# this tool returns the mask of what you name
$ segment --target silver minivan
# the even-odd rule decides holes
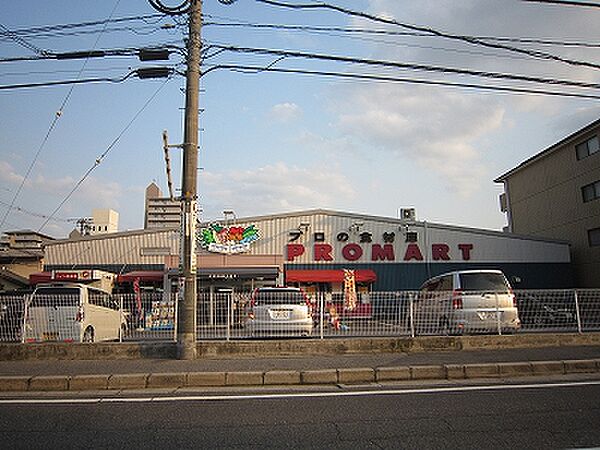
[[[440,333],[451,334],[476,333],[511,333],[517,331],[521,325],[516,304],[515,296],[505,275],[500,270],[464,270],[446,273],[427,280],[421,287],[419,297],[414,306],[415,322],[421,334],[436,334]]]
[[[110,293],[100,289],[77,283],[53,283],[38,285],[35,289],[26,305],[24,334],[25,342],[41,342],[50,341],[73,342],[93,342],[119,339],[125,327],[124,317],[117,304],[113,299]]]

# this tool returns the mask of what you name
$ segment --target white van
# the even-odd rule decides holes
[[[521,324],[518,314],[515,297],[508,281],[503,273],[498,270],[463,270],[443,274],[429,279],[422,285],[418,299],[415,303],[415,316],[421,330],[425,330],[425,334],[447,333],[446,334],[515,332],[520,328]]]
[[[93,342],[111,340],[118,340],[124,327],[124,318],[119,306],[112,298],[111,294],[103,290],[78,283],[54,283],[37,285],[26,306],[25,317],[25,342],[61,341],[66,342]]]

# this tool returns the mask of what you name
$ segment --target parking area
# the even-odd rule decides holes
[[[292,300],[280,299],[270,305],[262,305],[261,316],[267,318],[258,329],[256,326],[258,306],[252,292],[203,293],[198,296],[197,313],[197,340],[236,340],[258,338],[285,338],[323,339],[339,337],[404,337],[473,334],[554,333],[586,333],[600,330],[600,290],[590,290],[515,290],[511,295],[518,314],[518,321],[506,321],[507,310],[498,299],[494,308],[494,292],[479,292],[474,297],[487,298],[486,307],[477,309],[466,319],[458,303],[453,301],[457,293],[448,291],[426,294],[418,291],[372,292],[361,295],[350,303],[323,293],[304,298]],[[124,325],[118,340],[126,342],[156,342],[173,341],[176,337],[177,294],[165,297],[162,293],[145,292],[140,295],[118,294],[113,298],[120,307]],[[25,331],[30,324],[27,314],[28,295],[0,298],[0,342],[24,342]],[[448,322],[473,324],[474,320],[477,326],[469,328],[448,327]]]

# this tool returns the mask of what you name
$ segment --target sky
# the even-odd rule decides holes
[[[418,220],[501,231],[506,222],[497,199],[504,189],[492,180],[599,117],[599,100],[497,91],[424,83],[456,83],[568,93],[600,95],[597,89],[530,83],[513,76],[599,83],[599,68],[555,59],[600,64],[599,8],[509,0],[329,0],[325,3],[387,20],[388,24],[326,8],[292,9],[251,0],[239,0],[228,6],[216,0],[204,0],[202,38],[205,51],[201,77],[198,188],[201,220],[219,220],[227,209],[242,217],[319,209],[397,218],[400,208],[415,207]],[[167,129],[170,144],[182,143],[185,96],[183,51],[174,52],[168,62],[142,62],[133,56],[62,60],[38,58],[40,54],[166,46],[184,48],[185,17],[162,16],[145,0],[33,0],[26,2],[5,2],[0,25],[0,231],[31,229],[57,238],[66,237],[80,218],[92,216],[92,209],[112,208],[119,213],[119,231],[143,229],[145,188],[153,181],[168,195],[162,134]],[[158,65],[174,66],[179,73],[167,79],[121,79],[135,69]],[[508,75],[512,79],[492,79],[453,73],[425,71],[424,66]],[[173,185],[181,187],[181,149],[170,149]],[[222,50],[222,46],[287,51],[287,56]],[[475,36],[511,49],[493,48],[459,40],[455,36]],[[360,64],[356,60],[411,64],[407,67]],[[77,81],[73,84],[20,88],[16,85]],[[353,62],[315,59],[314,55],[351,58]],[[542,52],[559,58],[534,58],[523,50]],[[281,0],[289,4],[318,4],[310,0]],[[276,72],[272,69],[321,72],[317,74]],[[312,58],[289,57],[289,52],[309,54]],[[180,0],[162,0],[166,6],[176,6]],[[84,82],[101,77],[114,82]],[[564,43],[597,44],[583,47]],[[225,64],[239,69],[214,68]]]

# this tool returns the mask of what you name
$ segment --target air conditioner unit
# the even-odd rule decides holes
[[[400,218],[404,220],[416,221],[416,212],[415,208],[401,208],[400,211]]]

